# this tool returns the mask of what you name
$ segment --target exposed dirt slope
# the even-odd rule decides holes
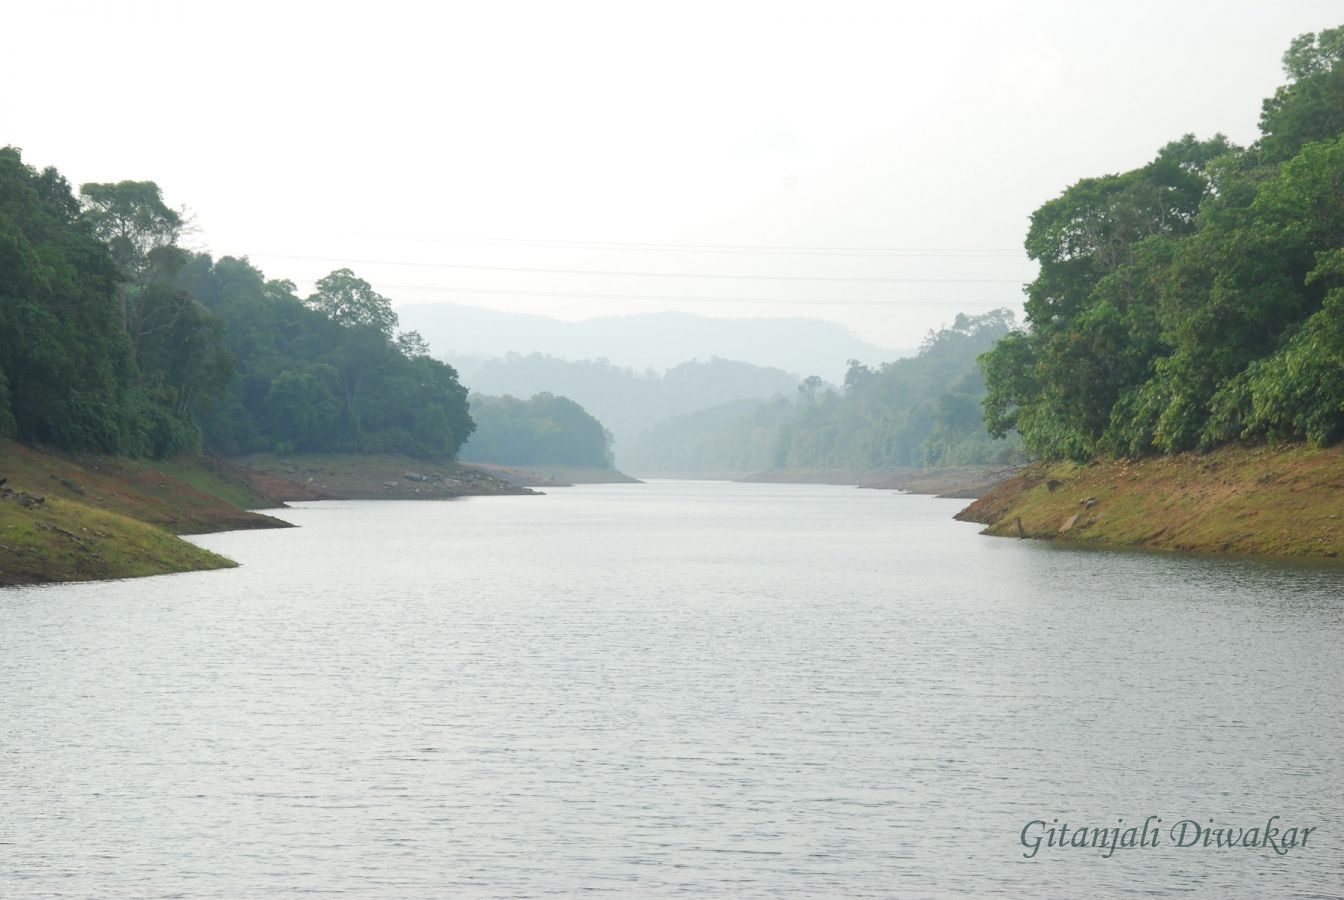
[[[1205,455],[1189,454],[1140,460],[1112,460],[1083,463],[1036,464],[995,487],[958,514],[959,519],[987,524],[986,534],[1040,538],[1092,544],[1270,556],[1334,557],[1344,554],[1344,448],[1225,448]]]
[[[285,522],[241,508],[279,506],[279,499],[260,490],[228,466],[204,458],[158,462],[57,454],[0,440],[0,585],[127,577],[230,566],[234,564],[173,535],[251,528],[286,527]]]

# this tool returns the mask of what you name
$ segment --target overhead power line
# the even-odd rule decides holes
[[[860,256],[893,256],[908,257],[931,256],[953,257],[958,256],[1023,256],[1023,248],[952,248],[870,247],[727,245],[714,244],[564,240],[462,236],[458,235],[432,236],[377,234],[356,234],[359,238],[434,243],[464,243],[517,246],[553,247],[558,248],[684,253],[712,253],[762,255],[782,254]]]
[[[1022,279],[866,276],[809,276],[670,272],[494,266],[487,265],[406,261],[352,259],[340,257],[311,256],[263,253],[254,255],[265,258],[330,262],[351,265],[376,265],[532,274],[554,274],[596,276],[747,280],[790,282],[889,283],[921,284],[938,283],[969,284],[1024,284]]]
[[[755,297],[658,295],[495,289],[458,288],[423,285],[407,285],[388,284],[379,286],[385,289],[426,291],[444,294],[535,296],[587,299],[655,301],[686,303],[723,303],[833,306],[944,306],[952,307],[985,306],[1010,306],[1014,304],[1000,300],[907,300],[866,298],[818,299],[765,298]]]

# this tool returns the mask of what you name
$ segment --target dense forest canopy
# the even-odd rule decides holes
[[[189,254],[177,244],[185,226],[183,214],[168,207],[154,182],[85,184],[78,197],[54,168],[38,172],[24,163],[17,148],[0,148],[0,434],[61,449],[159,457],[206,448],[226,454],[262,450],[386,451],[438,458],[451,457],[473,431],[466,394],[452,367],[430,357],[424,341],[414,332],[396,333],[397,319],[388,301],[346,268],[320,279],[313,295],[300,299],[289,282],[268,280],[245,260]]]
[[[773,468],[866,470],[880,468],[1002,462],[1018,458],[1017,445],[992,442],[981,420],[980,403],[986,392],[975,360],[1012,329],[1013,317],[1006,309],[975,316],[959,315],[951,326],[929,335],[916,356],[892,361],[873,368],[852,360],[842,389],[832,388],[815,375],[803,380],[790,394],[767,401],[738,401],[670,419],[642,435],[631,452],[629,465],[635,472],[740,472]]]
[[[51,167],[39,173],[24,163],[17,148],[0,148],[0,435],[67,449],[138,455],[164,455],[193,447],[199,435],[189,407],[218,395],[231,374],[231,362],[220,350],[220,325],[192,299],[171,289],[156,276],[173,263],[168,243],[156,233],[155,207],[163,206],[156,190],[129,181],[120,185],[85,185],[83,205],[66,180]],[[131,193],[146,207],[140,220],[127,213]]]
[[[1330,444],[1344,437],[1344,31],[1343,27],[1296,38],[1283,58],[1288,82],[1262,104],[1259,140],[1248,148],[1235,147],[1220,135],[1203,142],[1189,135],[1162,148],[1151,163],[1129,172],[1082,180],[1034,212],[1025,247],[1041,269],[1027,290],[1026,329],[1009,335],[981,360],[988,391],[984,406],[986,423],[997,436],[1017,431],[1032,454],[1054,459],[1206,449],[1232,441],[1280,440]]]
[[[207,445],[227,454],[261,451],[397,452],[431,458],[453,456],[474,428],[467,406],[467,394],[452,367],[430,357],[414,331],[393,337],[398,322],[388,300],[346,268],[320,279],[313,294],[300,300],[290,282],[269,280],[246,260],[227,257],[215,261],[202,253],[189,258],[177,274],[174,285],[196,297],[223,323],[223,343],[236,362],[237,372],[220,399],[199,413]]]
[[[471,414],[478,428],[462,451],[462,458],[469,460],[514,465],[558,465],[612,469],[611,436],[599,421],[573,400],[541,391],[526,401],[507,395],[500,397],[473,394],[470,399]]]

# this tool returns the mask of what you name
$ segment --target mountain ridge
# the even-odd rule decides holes
[[[537,314],[505,312],[455,303],[416,303],[395,307],[403,328],[418,331],[430,345],[433,355],[451,361],[458,356],[481,358],[501,357],[511,352],[521,354],[539,353],[569,360],[607,360],[621,367],[662,371],[693,359],[705,360],[715,357],[841,381],[850,358],[873,365],[914,353],[910,350],[883,347],[867,342],[840,323],[808,317],[766,318],[720,318],[682,312],[657,312],[602,316],[572,321]]]

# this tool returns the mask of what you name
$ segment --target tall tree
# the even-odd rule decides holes
[[[1029,449],[1040,456],[1086,458],[1098,453],[1134,455],[1210,447],[1228,439],[1265,437],[1325,440],[1344,431],[1344,406],[1339,403],[1336,336],[1325,320],[1334,273],[1322,260],[1344,243],[1344,27],[1297,38],[1284,58],[1289,82],[1263,105],[1261,140],[1244,152],[1219,137],[1205,143],[1188,137],[1169,145],[1142,170],[1081,181],[1035,212],[1027,240],[1028,253],[1040,262],[1040,274],[1027,290],[1028,330],[1005,339],[981,361],[989,392],[984,404],[987,424],[998,435],[1016,427]]]
[[[369,315],[345,315],[350,306],[299,300],[291,282],[268,279],[245,259],[192,256],[180,273],[175,285],[197,297],[226,322],[225,342],[237,361],[237,372],[220,401],[199,411],[209,447],[228,454],[258,451],[395,452],[431,458],[451,457],[473,431],[465,392],[453,368],[428,356],[426,346],[410,331],[390,340],[385,300],[367,293],[347,271],[325,279],[329,300],[346,293],[364,298]]]
[[[1289,81],[1263,102],[1259,125],[1263,136],[1257,146],[1269,162],[1280,162],[1294,156],[1305,143],[1328,139],[1344,131],[1344,25],[1315,34],[1307,33],[1296,38],[1283,56],[1283,69]]]
[[[138,441],[130,397],[135,371],[117,309],[116,291],[119,275],[116,263],[78,215],[80,209],[67,181],[51,168],[40,173],[25,165],[17,148],[0,148],[0,433],[69,449],[115,452],[133,450]]]
[[[306,305],[321,312],[339,325],[371,328],[390,340],[398,323],[398,319],[388,299],[377,293],[369,283],[358,277],[347,267],[332,272],[317,282],[316,291],[305,300]]]

